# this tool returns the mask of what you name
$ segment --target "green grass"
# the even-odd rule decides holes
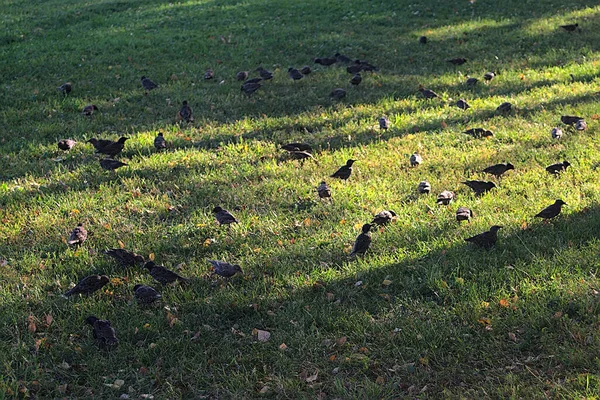
[[[203,398],[596,398],[600,390],[600,287],[599,270],[600,198],[598,139],[600,7],[593,1],[459,1],[314,2],[205,0],[170,3],[155,1],[49,1],[32,3],[2,0],[0,47],[2,79],[0,102],[0,398],[117,398],[125,392],[133,399],[151,393],[156,399]],[[119,243],[193,278],[190,286],[160,287],[142,270],[124,271],[101,254]],[[315,67],[312,75],[296,83],[287,78],[287,67],[299,67],[338,51],[379,65],[378,74],[364,73],[362,85],[351,88],[344,67]],[[86,138],[131,136],[120,159],[130,164],[113,174],[102,170]],[[397,222],[373,233],[373,247],[365,257],[354,261],[347,256],[361,225],[385,208],[397,212]],[[479,170],[505,160],[515,165],[492,193],[477,199],[460,181],[486,178]],[[111,320],[121,342],[111,353],[99,350],[83,320],[90,314]],[[114,281],[100,294],[67,300],[61,297],[70,284],[91,273],[107,273]],[[275,79],[250,98],[241,93],[234,73],[262,66],[275,71]],[[289,161],[277,147],[292,140],[312,143],[318,163]],[[160,306],[140,309],[131,298],[135,283],[152,283],[164,296]],[[497,247],[489,252],[467,246],[463,239],[495,225],[503,225]],[[588,131],[568,131],[561,141],[552,141],[550,131],[565,113],[586,116]],[[240,263],[246,273],[227,282],[211,277],[206,257]],[[556,220],[546,225],[532,216],[559,197],[568,204]],[[230,230],[218,228],[210,210],[220,203],[241,221]],[[91,234],[80,249],[68,249],[63,240],[80,220]],[[195,112],[195,124],[179,126],[174,120],[181,101],[188,99]],[[347,183],[326,178],[350,157],[359,160]],[[550,178],[543,167],[567,159],[574,165],[558,179]],[[478,125],[495,131],[494,138],[474,140],[461,132]],[[457,225],[453,213],[462,205],[472,208],[476,216],[470,224]],[[435,206],[435,196],[443,190],[455,191],[459,199],[449,207]],[[333,202],[319,202],[315,188],[325,178],[333,189]],[[499,75],[490,83],[466,88],[466,75],[480,78],[490,69]],[[157,154],[151,144],[159,131],[173,144],[169,151]],[[58,152],[55,142],[64,137],[80,141],[70,153]],[[425,102],[416,89],[421,84],[438,92],[444,98]],[[327,94],[338,86],[349,90],[344,102],[331,102]],[[145,96],[139,81],[144,74],[161,86]],[[431,196],[417,196],[416,185],[423,179],[432,183]],[[101,111],[89,120],[79,114],[84,105],[94,103]],[[63,98],[55,89],[65,81],[73,82],[73,94]],[[493,112],[505,100],[516,107],[508,117]],[[376,127],[379,116],[388,115],[393,127],[382,133]],[[264,344],[255,340],[253,329],[269,330],[272,338]],[[557,25],[579,22],[582,33],[565,33]],[[407,158],[418,149],[424,164],[411,169]],[[456,68],[443,60],[465,56],[469,63]],[[463,97],[473,106],[465,112],[451,104]],[[208,67],[215,69],[215,82],[201,79]],[[417,43],[421,34],[430,37],[426,47]],[[120,390],[108,386],[123,379]]]

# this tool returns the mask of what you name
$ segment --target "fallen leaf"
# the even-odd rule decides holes
[[[554,314],[554,318],[557,318],[558,319],[562,317],[563,316],[563,312],[562,311],[558,311]]]
[[[155,259],[155,255],[154,253],[150,253],[148,257],[150,259],[148,260],[154,261]]]
[[[259,391],[260,394],[264,394],[268,392],[270,389],[271,388],[267,385],[266,385],[262,387]]]
[[[309,376],[304,380],[308,383],[311,383],[316,381],[318,377],[318,369],[315,373],[315,374]]]
[[[382,285],[387,287],[388,286],[392,284],[392,281],[387,279],[385,279],[384,281],[383,279]]]
[[[53,319],[52,315],[48,314],[47,314],[45,318],[46,325],[49,326],[52,324],[53,320]]]
[[[34,333],[36,332],[37,328],[35,321],[35,317],[31,314],[27,317],[28,324],[28,328],[29,332]]]
[[[177,318],[172,314],[169,312],[167,312],[167,320],[169,324],[170,327],[172,327],[178,322],[179,322],[178,318]]]
[[[333,293],[329,292],[327,293],[326,294],[327,300],[330,301],[334,301],[335,297]]]
[[[266,342],[270,340],[271,334],[270,332],[258,329],[256,331],[256,336],[258,341],[262,342]]]
[[[195,333],[191,339],[193,341],[197,340],[199,339],[201,335],[201,331],[199,331]]]
[[[60,365],[60,367],[66,370],[70,369],[72,367],[65,361],[63,361]]]
[[[342,346],[347,342],[347,337],[345,336],[343,336],[336,340],[336,344],[341,347]]]
[[[509,307],[509,303],[506,299],[502,299],[499,301],[499,305],[504,308]]]
[[[284,343],[283,343],[279,345],[279,349],[283,351],[284,351],[289,347]]]
[[[125,244],[120,240],[118,240],[118,243],[121,249],[123,249],[125,246]]]
[[[600,115],[598,114],[593,114],[591,117],[592,120],[598,120],[600,119]]]
[[[385,378],[382,376],[378,376],[376,379],[376,383],[380,385],[383,385],[385,382]]]
[[[518,341],[517,340],[516,335],[514,333],[510,332],[508,334],[509,339],[514,342]]]

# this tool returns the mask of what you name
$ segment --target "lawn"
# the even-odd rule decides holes
[[[0,0],[2,27],[0,34],[0,221],[0,398],[177,399],[305,398],[309,399],[478,398],[597,398],[600,388],[600,175],[600,122],[600,5],[592,0],[426,1],[275,1],[195,0],[170,3],[153,0],[42,1]],[[102,253],[122,246],[190,278],[189,284],[160,285],[142,267],[124,269]],[[113,172],[102,169],[88,138],[115,139],[130,137],[118,159],[129,165]],[[378,72],[363,72],[361,85],[353,86],[344,64],[314,65],[314,57],[330,57],[337,52],[377,65]],[[349,256],[361,227],[384,209],[398,214],[391,224],[373,229],[371,247],[365,256]],[[110,320],[120,342],[114,350],[100,349],[84,320],[90,315]],[[263,66],[275,74],[252,96],[242,92],[234,74]],[[62,297],[73,284],[90,274],[107,274],[111,283],[89,296]],[[135,284],[150,284],[163,294],[158,305],[139,306],[132,297]],[[496,246],[486,251],[463,240],[501,224]],[[244,272],[228,280],[212,274],[209,258],[240,264]],[[295,160],[279,147],[290,142],[309,142],[315,159]],[[533,216],[559,198],[567,203],[559,216],[547,222]],[[219,227],[212,212],[216,205],[231,211],[240,222],[230,227]],[[481,172],[485,167],[505,161],[516,166],[499,180]],[[466,180],[494,181],[497,187],[480,197],[462,183]],[[81,247],[67,246],[67,237],[82,222],[90,234]],[[584,116],[588,129],[580,132],[560,122],[562,114]],[[347,182],[328,177],[349,159],[358,160]],[[175,118],[184,99],[193,107],[195,121],[187,124]],[[311,65],[313,72],[297,82],[289,78],[287,68]],[[555,178],[545,171],[546,166],[567,160],[572,166]],[[460,205],[473,210],[472,222],[457,223],[454,214]],[[315,189],[324,179],[332,189],[332,200],[320,200]],[[474,138],[462,132],[480,127],[494,131],[492,138]],[[452,190],[457,198],[447,206],[435,204],[438,193]],[[69,138],[78,142],[70,152],[59,151],[56,141]],[[171,145],[158,152],[152,143],[159,132]],[[160,87],[145,93],[140,76],[150,77]],[[328,94],[337,87],[348,91],[344,100],[331,100]],[[425,180],[432,184],[431,194],[419,195],[416,185]],[[426,101],[418,86],[436,91],[440,97]],[[408,158],[417,150],[424,162],[412,168]],[[56,89],[70,81],[74,90],[66,97]],[[89,103],[99,108],[90,118],[80,114]],[[495,111],[503,101],[514,105],[508,114]],[[386,115],[391,129],[379,130],[378,119]],[[553,126],[565,131],[561,140],[551,139]],[[580,30],[566,32],[560,25],[578,23]],[[472,107],[464,111],[454,104],[464,98]],[[455,66],[445,60],[466,57],[466,64]],[[482,78],[488,70],[497,74],[489,83]],[[206,69],[214,70],[215,79],[203,79]],[[474,87],[466,84],[468,76],[480,79]]]

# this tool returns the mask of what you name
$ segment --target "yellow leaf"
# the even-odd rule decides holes
[[[387,279],[385,279],[382,283],[383,286],[388,286],[392,284],[392,281]]]
[[[118,243],[121,249],[123,249],[125,246],[125,244],[120,240],[118,240]]]
[[[479,323],[483,325],[489,325],[491,324],[491,320],[488,318],[482,318],[478,320]]]
[[[310,217],[307,217],[307,218],[303,220],[303,224],[306,226],[310,226],[311,225],[311,221]]]
[[[155,259],[155,255],[154,253],[150,253],[148,257],[150,259],[148,260],[154,261]]]
[[[489,302],[482,301],[481,303],[481,307],[484,308],[489,308],[489,304],[490,306]]]
[[[343,218],[339,223],[342,225],[344,225],[346,222],[345,218],[344,220]]]
[[[73,209],[72,211],[71,209],[71,213],[75,214],[79,214],[81,212],[77,209]]]

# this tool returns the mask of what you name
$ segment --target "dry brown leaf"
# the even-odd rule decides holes
[[[37,328],[35,321],[35,317],[31,314],[27,317],[28,324],[28,328],[29,332],[34,333],[36,332]]]
[[[170,327],[173,327],[179,320],[174,315],[169,312],[167,312],[167,320],[168,322]]]
[[[385,378],[382,376],[378,376],[376,379],[376,383],[380,385],[383,385],[385,382]]]
[[[504,308],[509,307],[509,303],[508,300],[504,299],[502,299],[499,301],[499,305]]]
[[[343,336],[336,340],[336,344],[341,347],[342,346],[347,342],[347,337],[345,336]]]
[[[53,322],[53,318],[51,314],[47,314],[45,317],[45,321],[47,326],[49,327],[52,323]]]
[[[305,381],[308,383],[310,383],[315,382],[318,378],[318,371],[319,373],[318,369],[314,374],[307,377],[306,377]]]
[[[118,240],[118,243],[121,249],[125,248],[125,244],[120,240]]]
[[[509,339],[514,342],[517,342],[517,339],[515,334],[511,332],[509,332],[508,335]]]
[[[284,343],[283,343],[279,345],[279,349],[283,351],[284,351],[289,347]]]
[[[150,259],[148,260],[154,261],[155,259],[155,255],[154,253],[150,253],[148,257]]]
[[[333,293],[329,292],[327,293],[326,294],[327,300],[330,301],[334,301],[335,299],[335,297]]]
[[[262,387],[259,391],[260,394],[264,394],[268,392],[270,389],[271,388],[267,385],[266,385]]]

